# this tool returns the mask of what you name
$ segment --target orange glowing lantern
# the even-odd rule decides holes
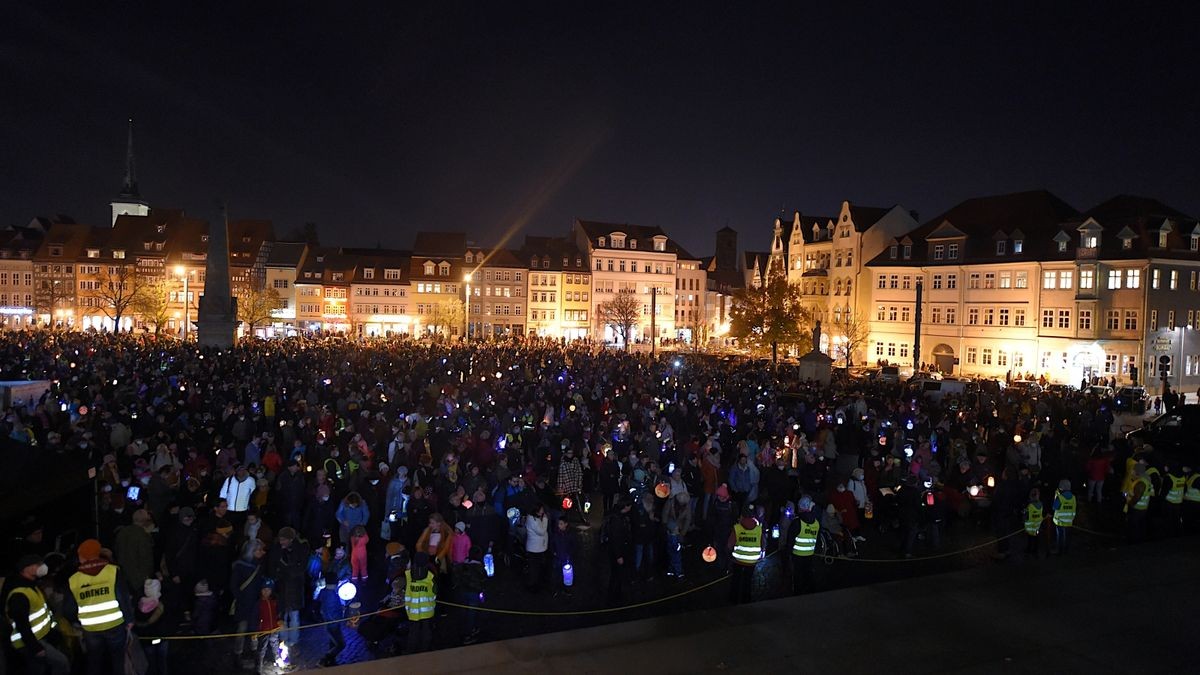
[[[666,498],[670,496],[671,489],[669,484],[665,482],[662,482],[657,484],[654,491],[656,496],[660,498]]]
[[[717,557],[717,553],[714,547],[708,546],[703,550],[702,555],[703,560],[707,563],[711,563],[715,561]]]

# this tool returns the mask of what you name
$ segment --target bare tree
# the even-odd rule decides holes
[[[448,336],[452,334],[454,329],[461,326],[463,321],[463,303],[453,300],[446,300],[433,305],[431,314],[427,315],[428,319],[426,325],[436,333]]]
[[[628,350],[633,328],[640,320],[643,310],[643,306],[636,294],[630,291],[619,292],[610,300],[599,304],[597,308],[599,318],[605,325],[610,326],[620,338],[626,350]]]
[[[259,325],[265,325],[271,321],[273,312],[283,307],[284,303],[278,291],[272,287],[244,287],[239,289],[235,295],[238,297],[237,308],[238,319],[246,326],[248,335],[253,335],[255,328]]]
[[[106,266],[99,278],[100,286],[96,293],[100,311],[114,323],[114,330],[119,332],[121,319],[129,314],[131,309],[141,295],[146,293],[150,282],[148,278],[137,274],[132,265]]]
[[[131,306],[131,310],[145,323],[153,327],[153,333],[158,334],[166,326],[170,318],[171,310],[170,294],[176,285],[171,279],[161,277],[146,283],[143,289]]]
[[[40,282],[35,298],[36,308],[39,314],[46,314],[50,316],[50,325],[53,326],[55,322],[55,310],[74,305],[75,295],[72,281],[64,279],[45,279]]]
[[[853,365],[853,357],[861,350],[865,350],[870,330],[869,322],[860,314],[846,312],[840,323],[835,323],[838,333],[842,338],[842,345],[845,351],[844,357],[847,369]]]

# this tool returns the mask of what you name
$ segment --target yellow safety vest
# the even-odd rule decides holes
[[[1150,498],[1153,493],[1153,488],[1149,479],[1144,476],[1135,481],[1134,487],[1139,483],[1143,484],[1144,488],[1142,495],[1134,505],[1133,508],[1139,511],[1144,511],[1148,509]]]
[[[1157,479],[1158,484],[1161,485],[1162,478],[1158,469],[1154,467],[1148,467],[1144,475],[1145,479],[1149,482],[1150,492],[1150,497],[1157,496],[1157,492],[1155,484]]]
[[[805,557],[811,556],[814,554],[820,527],[819,521],[810,522],[800,521],[799,527],[799,531],[793,542],[792,552],[794,556]]]
[[[1184,496],[1184,500],[1190,502],[1200,502],[1200,486],[1197,485],[1197,479],[1200,479],[1200,473],[1195,473],[1187,480],[1186,488]]]
[[[1076,514],[1076,499],[1073,494],[1069,497],[1065,496],[1062,492],[1056,491],[1055,497],[1059,504],[1059,509],[1054,512],[1052,518],[1054,525],[1061,527],[1071,527]]]
[[[1167,474],[1166,479],[1171,483],[1165,498],[1166,502],[1173,504],[1182,504],[1184,493],[1187,483],[1186,477]]]
[[[117,599],[117,565],[107,564],[95,576],[77,572],[70,577],[69,586],[78,606],[79,623],[84,630],[90,632],[101,632],[123,625],[126,621]]]
[[[762,525],[755,519],[755,526],[751,529],[744,528],[739,521],[734,527],[735,539],[735,546],[731,557],[739,564],[750,566],[756,565],[762,557]]]
[[[25,596],[29,603],[29,611],[28,622],[36,639],[40,640],[46,636],[54,625],[53,615],[46,603],[43,595],[39,589],[27,586],[22,586],[13,589],[9,595],[18,594]],[[15,623],[10,616],[11,642],[14,649],[20,649],[25,645]],[[7,607],[8,601],[6,597],[5,606]]]
[[[410,621],[426,620],[432,618],[435,612],[436,598],[432,573],[427,573],[423,579],[417,580],[412,579],[411,570],[406,570],[405,575],[406,579],[405,606],[406,612]]]
[[[1024,527],[1027,534],[1031,536],[1035,536],[1039,534],[1041,525],[1044,517],[1044,509],[1041,503],[1028,503],[1026,509],[1026,517]]]

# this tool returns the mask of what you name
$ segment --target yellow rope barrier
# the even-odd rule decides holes
[[[525,611],[482,606],[472,606],[438,599],[437,604],[454,608],[506,615],[531,616],[582,616],[608,614],[660,604],[706,589],[728,579],[730,574],[725,574],[717,578],[695,587],[666,596],[629,605],[596,609],[548,612]],[[346,618],[315,623],[294,627],[281,627],[273,630],[209,635],[192,635],[166,636],[157,638],[143,637],[142,640],[168,640],[172,641],[256,637],[293,630],[304,630],[353,621],[388,612],[405,612],[403,607],[382,609]],[[999,542],[1025,533],[1023,529],[964,549],[938,554],[918,557],[893,559],[834,556],[816,556],[839,561],[874,563],[912,563],[951,557],[992,546]],[[1118,535],[1093,531],[1077,527],[1073,527],[1081,532],[1101,536],[1114,537]],[[784,549],[776,549],[763,559],[769,558]]]

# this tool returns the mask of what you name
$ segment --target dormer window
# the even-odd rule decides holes
[[[438,265],[438,272],[439,276],[450,276],[450,266],[448,262],[443,262]]]
[[[428,260],[423,266],[423,274],[426,276],[433,276],[435,273],[435,264]]]
[[[370,280],[374,278],[374,269],[370,268],[363,269],[363,279]]]
[[[1122,250],[1128,250],[1132,249],[1132,238],[1122,238]]]
[[[1007,246],[1007,242],[1003,240],[998,240],[995,247],[996,255],[1001,256],[1006,255]]]
[[[1057,241],[1057,252],[1065,252],[1067,249],[1067,241]]]
[[[604,237],[599,237],[597,241],[598,241],[598,247],[602,248],[606,246],[606,238]]]
[[[316,258],[316,262],[319,263],[323,263],[324,261],[324,256],[319,254]]]
[[[165,224],[157,224],[156,229],[157,233],[161,234],[165,233],[166,228]]]
[[[1200,234],[1192,234],[1190,238],[1190,250],[1194,252],[1196,251],[1200,251]]]
[[[959,256],[959,243],[950,243],[948,246],[948,259],[957,260]]]
[[[86,258],[99,258],[100,254],[99,249],[87,249],[86,254]],[[1193,237],[1193,241],[1195,241],[1196,237]]]
[[[665,252],[666,246],[667,241],[665,237],[659,237],[654,239],[654,251]]]
[[[249,236],[243,236],[242,238],[242,242],[248,245],[251,241],[251,237]]]
[[[63,246],[49,246],[49,255],[53,257],[61,257],[63,254]]]
[[[893,260],[897,258],[898,252],[898,244],[892,244],[889,248],[889,258]]]
[[[1013,242],[1013,254],[1019,254],[1023,253],[1023,239],[1015,239]]]
[[[125,250],[113,250],[113,259],[125,259]]]
[[[465,262],[468,263],[473,263],[474,258],[472,253],[468,251],[465,256]]]
[[[1090,232],[1081,233],[1081,248],[1090,249],[1094,249],[1098,247],[1099,241],[1098,235]]]
[[[576,267],[580,267],[582,266],[581,257],[577,256],[575,259],[575,265]],[[1195,238],[1193,238],[1193,241],[1195,241]]]
[[[610,237],[612,248],[625,248],[625,240],[624,236],[616,235],[611,235]]]
[[[1167,242],[1168,232],[1164,231],[1160,231],[1158,238],[1158,248],[1167,248]]]
[[[903,259],[910,259],[912,251],[912,245],[907,243],[903,245]]]
[[[629,248],[632,249],[636,249],[637,247],[637,240],[635,239],[630,239],[629,242]]]

